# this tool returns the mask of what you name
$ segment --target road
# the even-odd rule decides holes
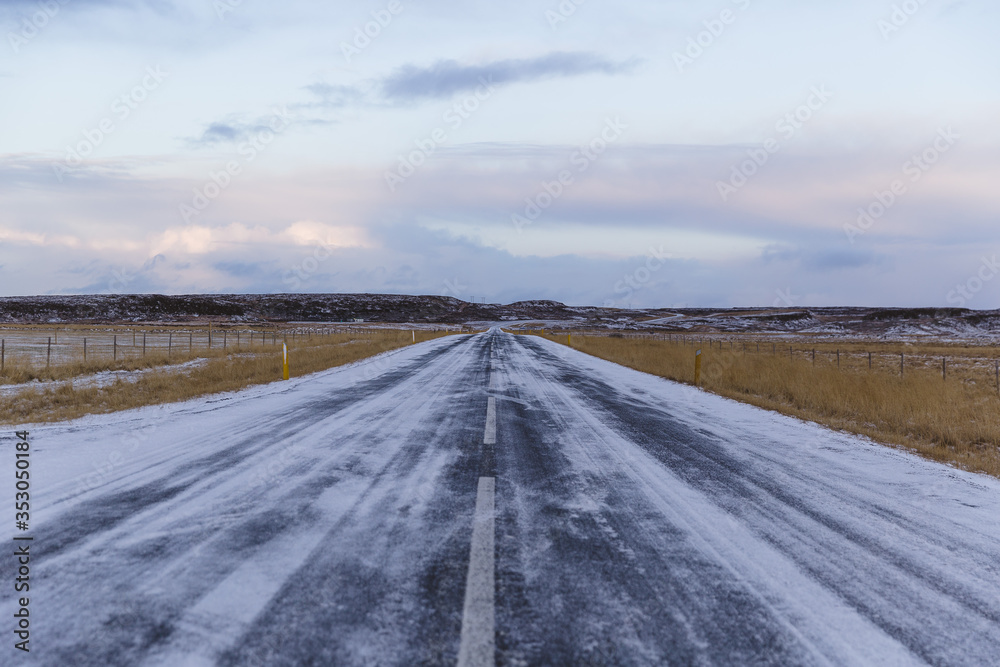
[[[52,665],[677,665],[988,664],[1000,656],[1000,482],[599,361],[547,340],[492,331],[474,336],[453,336],[410,347],[351,367],[203,400],[32,428],[32,651],[29,658],[11,649],[13,559],[2,558],[1,663]],[[12,433],[3,433],[3,470],[13,470]]]

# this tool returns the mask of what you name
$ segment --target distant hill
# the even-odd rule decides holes
[[[275,294],[267,295],[105,295],[0,297],[0,323],[77,323],[154,322],[173,323],[205,321],[258,323],[265,322],[348,322],[359,320],[378,323],[449,324],[485,325],[495,323],[538,328],[599,329],[714,334],[766,333],[805,336],[879,338],[927,337],[965,339],[1000,339],[1000,311],[979,311],[951,308],[844,308],[632,309],[569,306],[555,301],[535,300],[505,304],[477,304],[450,297],[371,294]]]

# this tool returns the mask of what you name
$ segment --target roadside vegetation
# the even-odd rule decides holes
[[[288,343],[291,378],[347,364],[388,351],[451,333],[360,328],[350,332],[297,333],[277,332],[266,337],[259,334],[256,344],[237,347],[227,340],[227,348],[188,348],[186,333],[183,344],[168,354],[165,349],[148,346],[144,355],[123,344],[117,360],[106,354],[90,353],[86,362],[80,357],[62,358],[60,363],[45,363],[44,358],[13,354],[9,346],[0,377],[0,423],[10,425],[68,420],[89,414],[107,413],[149,405],[181,401],[219,392],[233,391],[282,379],[282,342]],[[108,374],[101,382],[101,373]]]
[[[658,336],[596,335],[573,334],[570,342],[564,333],[546,337],[597,357],[675,381],[695,384],[695,350],[702,349],[701,387],[710,392],[904,448],[934,460],[1000,477],[1000,390],[997,373],[999,350],[989,346],[935,344],[871,343],[753,338],[740,339],[672,335],[665,341]]]

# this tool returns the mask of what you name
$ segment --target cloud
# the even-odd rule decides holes
[[[0,17],[5,15],[9,17],[24,16],[29,16],[39,11],[43,11],[50,16],[62,11],[72,11],[79,12],[102,9],[123,9],[134,10],[147,9],[161,16],[168,16],[177,14],[178,3],[171,0],[52,0],[47,4],[38,0],[1,0],[0,5]]]
[[[219,142],[236,142],[241,140],[250,133],[246,128],[231,124],[217,122],[209,125],[198,141],[203,144],[213,144]]]
[[[227,291],[396,291],[406,293],[448,293],[446,283],[468,286],[464,293],[505,301],[546,297],[574,303],[740,305],[773,303],[778,288],[801,296],[797,304],[943,305],[955,280],[976,270],[983,248],[995,246],[996,199],[969,189],[971,184],[996,182],[995,151],[960,153],[912,186],[907,196],[852,245],[842,227],[855,219],[857,209],[899,175],[895,148],[815,153],[806,147],[781,153],[729,202],[721,202],[714,185],[746,151],[738,146],[614,145],[581,172],[571,160],[579,145],[493,144],[462,145],[439,153],[393,195],[386,190],[379,167],[348,167],[284,174],[246,173],[191,225],[181,225],[177,204],[190,199],[191,182],[158,176],[158,170],[79,170],[80,176],[58,185],[42,156],[0,155],[0,187],[5,203],[0,215],[0,283],[7,293],[101,290],[127,283],[126,291],[192,292]],[[573,180],[520,235],[510,219],[513,213],[525,214],[526,199],[537,200],[563,169],[572,170]],[[621,289],[644,265],[649,247],[662,248],[673,257],[640,289]],[[992,306],[998,297],[985,293],[977,306]],[[140,268],[153,255],[164,258],[147,271]],[[938,239],[945,229],[955,238]]]
[[[825,242],[828,246],[830,241],[839,242],[841,238],[825,239],[818,235],[816,240],[810,247],[791,247],[779,245],[768,246],[761,252],[761,258],[765,264],[785,262],[795,263],[805,271],[814,272],[823,272],[847,269],[858,269],[863,267],[884,265],[890,258],[885,255],[866,249],[818,247]]]
[[[393,101],[409,101],[430,98],[446,98],[458,93],[474,90],[487,82],[494,85],[596,74],[612,75],[629,72],[639,63],[635,59],[618,64],[594,53],[578,53],[555,52],[537,58],[500,60],[480,65],[464,65],[454,60],[440,61],[428,67],[404,66],[381,81],[381,94],[385,99]]]
[[[298,108],[315,108],[339,109],[350,106],[394,106],[401,103],[444,98],[481,88],[484,84],[493,86],[555,78],[565,78],[590,74],[614,75],[631,71],[640,63],[637,59],[615,62],[593,53],[575,53],[555,52],[537,58],[498,60],[479,65],[465,65],[453,60],[441,60],[428,67],[403,66],[391,74],[355,85],[343,85],[321,82],[305,86],[319,101],[294,106]]]
[[[340,108],[354,104],[366,102],[366,95],[361,88],[352,86],[338,85],[323,83],[318,83],[303,87],[318,97],[320,101],[307,106],[316,106],[330,108]]]
[[[251,121],[245,121],[238,115],[232,115],[223,120],[210,123],[199,137],[186,139],[189,146],[196,147],[209,147],[224,143],[238,144],[259,136],[285,131],[292,124],[298,122],[298,118],[292,118],[286,108],[276,108],[273,113],[267,116],[259,117]]]

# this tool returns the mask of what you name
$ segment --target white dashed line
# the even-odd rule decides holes
[[[483,443],[491,445],[496,443],[496,401],[494,397],[489,397],[488,400],[486,423]]]
[[[495,662],[495,628],[494,595],[495,585],[494,562],[495,524],[495,477],[479,477],[468,574],[466,586],[458,663],[459,667],[493,666]]]

